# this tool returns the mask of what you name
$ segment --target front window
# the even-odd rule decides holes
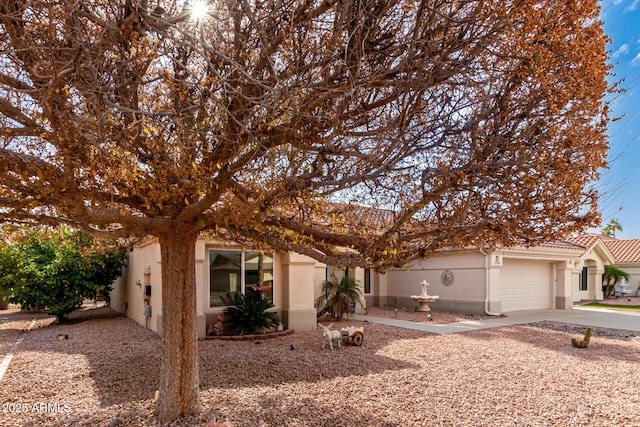
[[[579,291],[584,291],[588,290],[588,267],[583,267],[583,269],[580,275]]]
[[[273,255],[259,252],[244,252],[244,284],[245,294],[252,292],[258,294],[262,294],[268,301],[273,302]]]
[[[273,255],[260,252],[209,250],[210,307],[227,306],[234,304],[235,295],[239,293],[247,295],[251,293],[255,295],[260,294],[273,303]]]
[[[364,272],[364,293],[366,294],[370,294],[371,292],[371,269],[365,267]]]

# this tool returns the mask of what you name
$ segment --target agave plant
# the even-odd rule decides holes
[[[334,319],[341,320],[343,316],[349,309],[351,302],[358,302],[362,307],[362,292],[358,284],[355,279],[345,276],[340,281],[332,274],[332,279],[324,282],[322,286],[322,294],[317,300],[318,306],[325,305],[321,312],[327,311]]]
[[[250,294],[244,295],[236,293],[234,297],[234,305],[229,307],[224,310],[225,322],[232,334],[239,335],[255,334],[267,329],[276,328],[280,323],[280,319],[277,312],[267,311],[275,306],[272,303],[261,295]]]

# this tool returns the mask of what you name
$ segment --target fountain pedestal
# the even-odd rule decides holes
[[[413,295],[409,297],[420,304],[416,311],[423,312],[430,312],[431,310],[428,304],[437,301],[439,298],[439,296],[428,295],[427,288],[430,284],[424,280],[420,283],[422,291],[420,295]]]

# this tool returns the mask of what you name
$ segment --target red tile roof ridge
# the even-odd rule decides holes
[[[575,242],[568,240],[562,239],[558,239],[539,244],[543,247],[548,247],[566,249],[586,249],[586,247]]]
[[[588,249],[594,245],[599,241],[616,240],[616,239],[609,236],[599,234],[589,233],[579,234],[581,235],[570,236],[565,239],[570,242],[584,247]]]

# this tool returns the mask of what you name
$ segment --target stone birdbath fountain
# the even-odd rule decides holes
[[[428,304],[437,301],[439,298],[439,296],[428,295],[427,287],[430,285],[425,279],[420,283],[421,287],[421,295],[413,295],[409,297],[420,304],[416,311],[423,312],[430,312],[431,310]]]

